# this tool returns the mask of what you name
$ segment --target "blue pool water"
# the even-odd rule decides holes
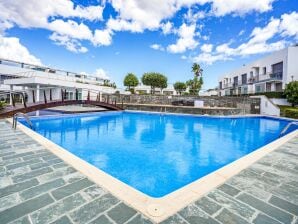
[[[162,197],[196,180],[269,143],[278,138],[281,131],[289,121],[285,120],[262,117],[230,118],[162,114],[131,112],[109,112],[89,114],[31,118],[35,131],[93,165],[140,191],[152,197]],[[21,120],[22,123],[27,124]]]

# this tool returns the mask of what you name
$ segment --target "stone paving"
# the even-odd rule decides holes
[[[111,223],[148,224],[153,222],[88,179],[83,175],[54,155],[38,143],[20,131],[13,131],[10,124],[0,119],[0,223],[27,224],[47,223],[58,224],[80,223],[85,224],[107,224]],[[221,224],[242,224],[250,223],[259,224],[298,223],[298,137],[290,141],[229,180],[225,183],[161,223],[186,224],[200,223]]]

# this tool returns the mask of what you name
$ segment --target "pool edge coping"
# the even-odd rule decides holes
[[[62,147],[58,145],[22,124],[18,122],[18,129],[28,135],[33,139],[38,142],[54,154],[73,167],[85,175],[97,184],[105,189],[128,205],[145,215],[153,221],[158,223],[173,215],[184,207],[197,200],[210,191],[222,184],[230,178],[234,176],[244,169],[290,140],[298,135],[298,129],[250,153],[203,177],[161,198],[153,198],[139,191],[117,179],[108,174],[71,153]],[[6,119],[11,123],[12,123],[12,119]]]

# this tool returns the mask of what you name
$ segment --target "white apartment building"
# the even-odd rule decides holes
[[[62,96],[66,99],[70,100],[75,99],[77,91],[78,99],[86,99],[89,91],[91,100],[96,100],[98,96],[104,93],[112,94],[117,90],[111,87],[103,86],[104,80],[98,77],[81,74],[40,66],[23,63],[10,60],[0,59],[0,91],[5,91],[9,90],[20,91],[26,94],[25,95],[28,103],[44,101],[44,95],[46,95],[47,100],[61,100]],[[2,95],[1,98],[6,97]]]
[[[298,80],[298,45],[289,47],[279,51],[274,52],[267,56],[235,70],[229,73],[224,75],[219,78],[219,88],[218,92],[219,96],[239,95],[248,94],[260,93],[267,92],[280,92],[284,90],[286,84],[294,80]]]
[[[178,95],[177,91],[174,88],[172,84],[168,84],[168,87],[161,90],[160,88],[155,88],[155,94],[166,95]],[[150,94],[151,92],[151,88],[152,87],[148,86],[142,84],[139,84],[139,85],[135,87],[135,93],[138,94]]]

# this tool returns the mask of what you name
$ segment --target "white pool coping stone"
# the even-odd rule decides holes
[[[142,213],[153,221],[158,223],[164,220],[198,199],[226,181],[244,169],[298,135],[298,129],[260,148],[217,170],[161,198],[153,198],[139,191],[101,170],[76,156],[60,146],[56,144],[22,124],[19,122],[17,128],[25,133],[45,147],[54,154],[86,176],[100,186],[108,191],[115,196],[122,200],[128,205]],[[12,119],[7,119],[8,121],[12,123]],[[236,116],[239,117],[248,117],[246,116]]]

